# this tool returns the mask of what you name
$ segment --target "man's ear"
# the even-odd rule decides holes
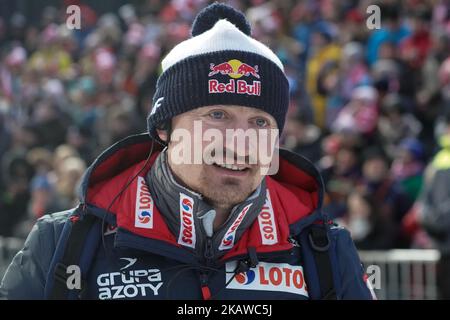
[[[166,130],[160,129],[156,129],[156,131],[158,135],[159,138],[163,141],[167,143],[168,141],[168,131]]]
[[[159,138],[163,141],[168,144],[170,139],[171,131],[171,122],[169,121],[167,122],[162,124],[157,127],[156,130],[157,133]]]

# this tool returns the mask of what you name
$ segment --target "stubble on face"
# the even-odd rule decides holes
[[[186,169],[175,165],[172,170],[177,179],[183,184],[193,191],[199,193],[209,203],[216,208],[231,208],[247,199],[254,191],[261,182],[263,177],[259,175],[257,169],[252,169],[251,175],[246,179],[242,179],[230,177],[218,177],[209,171],[215,170],[204,163],[203,165],[192,165],[190,170],[183,170]]]

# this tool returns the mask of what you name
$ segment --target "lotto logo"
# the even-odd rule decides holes
[[[145,182],[145,179],[142,177],[138,177],[137,180],[136,198],[135,211],[135,227],[139,228],[152,229],[153,227],[153,207],[154,203],[149,191],[149,189]]]
[[[231,262],[226,264],[226,282],[231,281],[226,289],[254,290],[286,292],[305,296],[309,298],[306,285],[302,266],[294,266],[287,264],[281,264],[260,262],[256,267],[251,269],[244,273],[237,274],[232,281],[231,278],[236,267],[236,262]]]
[[[278,238],[273,208],[270,196],[268,189],[267,191],[266,200],[258,217],[258,221],[261,235],[262,239],[262,244],[267,245],[273,245],[278,243]]]
[[[245,206],[239,214],[236,219],[230,227],[225,234],[220,246],[219,245],[219,250],[224,250],[229,249],[233,247],[237,229],[242,222],[252,204],[248,204],[250,205]]]
[[[195,248],[196,237],[195,232],[195,227],[193,213],[193,206],[194,202],[192,198],[180,192],[180,231],[179,236],[178,243],[188,247]]]

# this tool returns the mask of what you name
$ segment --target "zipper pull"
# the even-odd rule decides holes
[[[201,288],[203,300],[210,300],[211,296],[211,292],[208,286],[208,274],[203,272],[200,274],[200,278]]]
[[[300,245],[296,239],[294,237],[290,236],[289,235],[288,242],[289,242],[295,247],[300,247]]]

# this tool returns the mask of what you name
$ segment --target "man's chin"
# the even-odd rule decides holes
[[[242,181],[235,179],[229,178],[227,179],[220,179],[220,181],[213,181],[203,186],[204,192],[202,192],[203,196],[210,201],[214,203],[228,204],[232,204],[234,205],[245,201],[252,192],[249,187],[242,185]]]

